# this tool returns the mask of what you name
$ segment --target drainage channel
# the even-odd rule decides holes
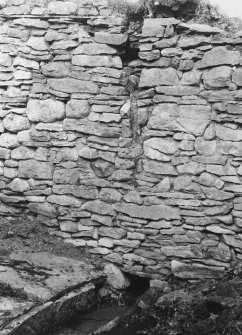
[[[149,279],[138,277],[139,276],[129,275],[131,284],[126,290],[116,290],[114,291],[107,287],[100,288],[96,297],[97,303],[94,309],[89,312],[82,314],[71,319],[64,326],[53,329],[47,335],[97,335],[106,334],[114,328],[118,327],[118,325],[124,317],[131,316],[134,310],[136,301],[149,287]]]

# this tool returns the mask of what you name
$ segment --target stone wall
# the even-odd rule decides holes
[[[191,279],[208,278],[222,274],[232,261],[242,258],[242,171],[242,94],[241,37],[227,38],[220,29],[194,24],[188,25],[173,18],[145,19],[141,34],[135,33],[129,36],[130,30],[124,17],[112,16],[106,1],[49,1],[2,0],[1,5],[0,48],[0,200],[0,214],[10,216],[28,212],[36,216],[36,224],[49,225],[49,232],[65,238],[65,242],[80,247],[87,247],[91,253],[102,254],[106,260],[118,264],[125,271],[150,278],[165,279],[172,273],[179,277]],[[130,60],[130,48],[135,48],[139,39],[139,59]]]

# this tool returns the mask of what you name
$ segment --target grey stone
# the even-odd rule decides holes
[[[155,174],[163,176],[171,175],[172,176],[176,176],[177,174],[177,173],[173,166],[168,164],[161,163],[156,161],[151,161],[145,161],[144,164],[144,171]]]
[[[242,249],[242,240],[238,238],[236,238],[230,235],[224,235],[223,237],[226,244],[235,248],[237,248]]]
[[[15,114],[9,113],[3,120],[3,125],[8,131],[16,133],[20,131],[25,130],[30,128],[30,124],[27,118],[23,116]]]
[[[211,42],[211,38],[203,36],[197,36],[191,37],[181,36],[181,37],[178,42],[178,46],[181,48],[194,48],[202,45],[206,45],[210,43]]]
[[[28,103],[27,109],[26,112],[28,117],[30,121],[35,122],[45,122],[43,123],[53,122],[58,120],[62,120],[65,116],[65,106],[63,102],[54,100],[52,99],[40,100],[34,99],[30,99]]]
[[[106,227],[100,227],[98,231],[98,232],[100,236],[104,236],[109,237],[113,239],[120,239],[125,238],[127,234],[126,230],[125,230],[121,228],[113,227],[112,228]]]
[[[242,68],[236,68],[234,72],[233,73],[232,80],[236,85],[241,87],[242,85]]]
[[[63,78],[59,79],[48,79],[47,81],[50,87],[51,88],[57,91],[60,91],[66,93],[91,93],[95,94],[99,92],[99,88],[98,87],[95,83],[79,80],[72,78]]]
[[[82,185],[74,186],[76,185],[53,185],[53,187],[52,189],[55,194],[63,195],[67,194],[72,195],[79,198],[87,199],[91,200],[92,199],[97,199],[98,197],[98,192],[96,188],[94,187]]]
[[[228,110],[227,109],[228,113],[238,115],[242,115],[242,104],[234,103],[229,103],[227,104]]]
[[[112,163],[101,159],[99,159],[94,162],[91,162],[91,167],[97,177],[104,178],[108,177],[112,175],[115,169],[114,163],[113,165]]]
[[[31,36],[29,40],[27,42],[27,46],[28,46],[35,50],[40,51],[45,51],[49,49],[49,45],[44,38],[45,37],[41,37]]]
[[[240,63],[240,55],[239,51],[231,51],[222,46],[220,47],[216,47],[209,51],[205,53],[203,58],[199,64],[198,63],[198,68],[205,68],[214,66],[225,65],[236,65]]]
[[[130,286],[131,282],[128,278],[116,265],[112,264],[106,264],[104,268],[104,272],[107,276],[107,283],[112,287],[116,289],[124,289]]]
[[[145,19],[144,22],[142,29],[142,37],[163,37],[165,32],[165,27],[167,26],[174,25],[172,24],[176,25],[181,21],[174,19],[176,18],[157,18],[153,19]]]
[[[122,62],[120,57],[118,56],[110,57],[112,56],[100,55],[74,55],[72,58],[72,64],[77,66],[90,67],[95,67],[98,63],[98,66],[107,67],[122,68]]]
[[[201,80],[202,74],[202,72],[200,71],[195,70],[193,71],[185,72],[183,75],[182,80],[180,82],[181,85],[190,85],[199,86]]]
[[[50,14],[57,15],[75,15],[77,12],[78,8],[78,4],[74,2],[70,1],[64,1],[66,2],[58,1],[53,1],[48,4],[48,10]]]
[[[19,164],[18,174],[19,178],[23,178],[46,179],[52,179],[53,175],[53,167],[51,163],[38,161],[31,159],[33,160],[28,160],[20,161]]]
[[[213,141],[205,141],[202,137],[198,137],[195,141],[195,147],[199,154],[203,155],[204,156],[211,156],[215,154],[216,153],[217,145],[215,140]]]
[[[29,183],[26,181],[22,179],[16,178],[12,181],[12,182],[8,184],[8,188],[15,192],[19,192],[22,193],[28,190],[29,188]]]
[[[88,116],[90,112],[90,108],[89,104],[87,100],[80,100],[72,99],[67,103],[66,108],[66,116],[70,118],[75,118],[80,119],[84,118]]]
[[[242,141],[242,130],[238,129],[234,129],[222,126],[223,125],[216,124],[215,127],[216,132],[216,136],[220,139],[224,141],[231,141],[235,142]]]
[[[154,220],[167,219],[167,220],[174,219],[179,219],[179,214],[177,210],[177,209],[170,207],[161,205],[141,206],[133,204],[123,203],[115,205],[116,212],[117,211],[126,214],[131,217],[146,219]]]
[[[10,67],[12,63],[12,60],[10,56],[6,53],[4,53],[0,52],[0,65],[6,67]]]
[[[184,279],[213,279],[211,278],[219,277],[223,275],[223,272],[216,268],[200,264],[198,264],[184,263],[176,260],[172,260],[171,265],[171,269],[173,274],[177,277]]]
[[[8,148],[11,149],[16,148],[19,144],[17,136],[12,134],[6,133],[4,133],[0,135],[0,147]]]
[[[229,85],[231,79],[231,75],[232,71],[231,67],[225,66],[219,66],[221,67],[216,67],[212,69],[207,71],[208,72],[204,73],[203,77],[205,88],[210,89],[226,87]]]
[[[23,146],[21,146],[16,148],[11,151],[11,158],[17,160],[21,160],[30,159],[34,158],[35,152],[34,150]]]
[[[49,25],[49,23],[45,21],[38,19],[25,18],[21,18],[14,20],[14,22],[17,25],[26,26],[24,27],[29,27],[37,29],[48,29]]]
[[[79,200],[73,197],[64,195],[51,195],[47,197],[47,201],[51,203],[56,204],[62,206],[75,207],[79,208],[81,206],[82,202]]]
[[[162,85],[168,86],[171,85],[178,85],[178,77],[175,69],[171,68],[165,69],[153,68],[151,69],[144,69],[142,70],[139,85],[140,88],[148,87],[152,87]]]
[[[94,40],[95,42],[103,44],[116,45],[118,46],[126,43],[128,38],[129,37],[125,34],[113,34],[106,32],[96,32],[94,36]]]
[[[42,73],[46,76],[49,77],[61,78],[69,76],[68,75],[68,68],[65,63],[61,62],[51,62],[41,66]]]
[[[204,34],[208,35],[215,34],[223,34],[225,33],[222,29],[215,27],[210,26],[206,24],[199,24],[193,23],[191,24],[181,23],[180,22],[179,27],[183,29],[187,29],[191,31],[192,32]]]
[[[109,45],[97,43],[84,43],[86,44],[82,44],[77,48],[73,51],[74,56],[75,55],[83,54],[90,55],[99,55],[101,54],[110,55],[108,54],[112,55],[117,53],[117,50]]]
[[[161,104],[154,108],[149,121],[148,127],[152,129],[167,130],[179,131],[183,131],[191,133],[197,136],[201,136],[204,132],[211,120],[211,107],[207,106],[203,106],[191,105],[186,106],[182,105],[178,107],[176,104]]]
[[[83,210],[90,211],[91,213],[95,213],[103,215],[108,215],[113,216],[115,213],[113,208],[112,205],[106,203],[99,200],[93,200],[95,201],[86,202],[82,207]]]
[[[223,201],[226,200],[234,198],[234,194],[229,192],[227,192],[211,187],[210,188],[202,186],[202,190],[208,199],[219,200]]]

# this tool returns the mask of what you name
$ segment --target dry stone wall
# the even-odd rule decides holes
[[[227,38],[220,29],[196,24],[189,25],[172,18],[145,19],[141,34],[128,36],[129,28],[124,17],[113,16],[106,1],[49,1],[1,0],[0,48],[0,215],[19,215],[25,211],[36,216],[36,224],[49,225],[49,232],[64,238],[65,242],[80,247],[88,247],[90,252],[100,254],[108,261],[118,264],[125,271],[155,279],[165,279],[172,273],[181,278],[194,279],[218,276],[234,261],[242,259],[242,78],[241,37]],[[139,38],[139,59],[129,61],[129,45],[136,45]]]

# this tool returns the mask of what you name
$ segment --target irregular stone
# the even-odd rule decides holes
[[[210,89],[226,87],[229,85],[231,79],[231,75],[232,71],[231,67],[226,66],[222,66],[220,67],[216,67],[210,70],[209,70],[205,73],[204,73],[203,77],[205,88]]]
[[[143,202],[143,201],[140,195],[137,191],[131,191],[127,193],[124,197],[124,201],[129,203],[133,203],[141,205]]]
[[[108,264],[104,266],[104,272],[107,276],[107,283],[112,287],[116,289],[124,289],[130,286],[131,282],[117,266],[113,264]]]
[[[60,78],[67,77],[68,75],[68,68],[65,63],[61,62],[49,62],[51,63],[43,64],[41,67],[42,72],[45,76],[50,77]]]
[[[197,33],[212,35],[210,34],[222,34],[226,33],[222,29],[205,24],[198,24],[194,23],[190,24],[184,23],[183,22],[179,24],[179,28],[191,30],[189,31]]]
[[[91,160],[98,158],[98,152],[97,150],[84,145],[77,144],[77,148],[78,154],[79,156],[86,159]]]
[[[108,55],[112,55],[117,53],[117,50],[114,48],[109,46],[109,45],[97,43],[84,43],[86,44],[82,44],[72,52],[75,55],[83,54],[88,55],[98,55],[103,54]]]
[[[216,153],[217,145],[215,140],[213,141],[205,141],[202,137],[198,137],[195,141],[195,147],[199,154],[203,155],[204,156],[211,156],[215,154]]]
[[[228,103],[227,106],[228,107],[227,112],[231,114],[242,115],[242,104],[234,103]]]
[[[202,74],[202,72],[200,71],[195,70],[193,71],[185,72],[183,75],[182,80],[180,82],[181,85],[190,85],[199,86],[201,80]]]
[[[98,231],[98,234],[101,236],[106,236],[116,240],[119,239],[125,238],[127,234],[126,230],[125,230],[121,228],[111,227],[113,228],[105,227],[100,227]]]
[[[82,206],[82,210],[90,211],[92,213],[97,213],[97,214],[113,216],[115,213],[113,207],[109,204],[103,202],[99,200],[95,200],[93,201],[87,202]]]
[[[102,188],[100,192],[100,200],[113,203],[118,202],[122,199],[122,196],[120,192],[114,189],[110,188]]]
[[[47,81],[50,87],[51,88],[57,91],[59,91],[67,93],[91,93],[95,94],[99,92],[99,88],[98,87],[95,83],[79,80],[72,78],[63,78],[59,79],[48,79]]]
[[[233,73],[232,80],[236,85],[241,87],[242,85],[242,68],[236,68],[234,72]]]
[[[178,46],[181,48],[194,48],[202,45],[206,45],[210,44],[211,40],[211,38],[209,37],[201,36],[197,36],[191,37],[181,36],[181,37],[178,42]]]
[[[30,99],[28,103],[26,112],[28,117],[30,121],[35,122],[45,122],[43,123],[53,122],[58,120],[62,120],[65,116],[65,105],[63,102],[51,99],[41,100],[34,99]]]
[[[204,68],[222,65],[228,65],[232,66],[236,65],[240,63],[240,55],[239,51],[231,51],[227,49],[223,46],[219,47],[216,47],[209,51],[204,54],[203,58],[199,64],[198,63],[198,68]]]
[[[146,172],[155,174],[164,176],[167,175],[176,176],[177,174],[177,173],[173,166],[154,161],[145,161],[144,164],[144,171]]]
[[[167,219],[167,220],[174,219],[179,219],[179,214],[177,210],[177,209],[170,207],[161,205],[141,206],[133,204],[123,203],[119,204],[115,204],[115,210],[124,214],[126,214],[131,217],[146,219],[154,220]]]
[[[48,4],[48,10],[50,14],[57,15],[75,15],[77,12],[78,8],[78,4],[74,2],[70,1],[64,1],[66,2],[58,1],[53,1]]]
[[[44,38],[45,37],[41,37],[31,36],[29,40],[27,42],[27,46],[28,46],[35,50],[40,51],[47,51],[49,49],[49,45],[48,44]]]
[[[27,59],[19,56],[14,59],[13,66],[19,66],[30,69],[37,70],[39,69],[39,63],[33,60]]]
[[[82,202],[79,200],[73,197],[64,195],[51,195],[47,197],[47,201],[51,203],[56,204],[62,206],[75,207],[79,208],[81,206]]]
[[[54,172],[53,179],[55,183],[60,184],[69,184],[74,185],[78,183],[80,177],[80,173],[78,169],[72,168],[74,169],[56,169]]]
[[[194,264],[179,262],[181,261],[172,260],[171,265],[171,269],[174,276],[184,279],[212,279],[216,277],[219,277],[223,275],[223,272],[216,268],[211,267],[200,264],[198,264],[192,263]]]
[[[42,215],[49,218],[55,218],[57,215],[56,209],[50,204],[46,202],[42,204],[38,203],[33,203],[29,205],[29,211],[35,213]]]
[[[204,132],[211,120],[211,107],[207,106],[203,106],[191,105],[186,106],[182,105],[178,107],[176,104],[161,104],[154,108],[149,121],[148,126],[149,128],[163,130],[183,131],[191,133],[197,136],[201,136]]]
[[[202,250],[203,249],[198,247],[200,246],[196,246],[195,248],[192,246],[163,246],[165,247],[161,247],[161,252],[166,256],[170,257],[189,258],[203,258],[204,256]]]
[[[8,55],[10,54],[0,52],[0,65],[4,67],[10,67],[12,63],[12,60],[10,56]]]
[[[46,162],[42,162],[35,160],[31,159],[33,160],[28,160],[20,161],[19,163],[18,174],[19,178],[25,178],[44,179],[51,179],[52,181],[53,175],[53,167],[51,163]]]
[[[126,34],[113,34],[106,32],[95,32],[94,37],[94,41],[101,44],[116,45],[118,46],[126,43],[128,38],[128,35]]]
[[[210,188],[202,186],[202,190],[208,199],[214,199],[212,200],[222,201],[234,198],[234,194],[229,192],[227,192],[211,187]]]
[[[165,27],[172,25],[176,25],[181,21],[174,19],[176,18],[153,18],[151,19],[145,19],[143,24],[142,31],[142,37],[163,37],[165,32]]]
[[[102,225],[109,226],[113,226],[112,217],[108,216],[101,215],[95,214],[94,213],[91,217],[91,219],[93,222],[97,222]]]
[[[56,41],[51,45],[51,49],[56,50],[64,50],[71,49],[75,48],[78,44],[78,42],[76,41],[66,39],[62,39],[64,40]]]
[[[98,63],[98,66],[107,67],[122,68],[122,62],[120,57],[118,56],[110,57],[112,56],[100,55],[102,56],[96,55],[74,55],[72,58],[72,64],[77,66],[90,67],[95,67]]]
[[[87,199],[91,200],[92,199],[97,199],[98,197],[98,192],[96,188],[94,187],[82,185],[75,186],[73,185],[53,185],[53,193],[61,195],[69,194],[79,198]]]
[[[165,69],[153,68],[151,69],[144,69],[142,70],[139,85],[140,88],[148,87],[152,87],[162,85],[168,86],[171,85],[178,85],[179,82],[178,79],[177,73],[175,69],[171,68]]]
[[[37,29],[48,29],[49,27],[49,23],[43,20],[38,19],[24,18],[21,18],[14,20],[14,24],[17,25],[21,25],[27,27],[31,27]]]
[[[163,49],[173,47],[175,47],[177,43],[178,39],[178,37],[176,36],[174,37],[169,39],[165,39],[165,38],[154,43],[154,47],[159,49]]]
[[[15,178],[12,182],[8,184],[8,188],[15,192],[19,192],[22,193],[28,190],[29,188],[29,183],[25,180],[17,178]]]
[[[1,10],[4,15],[10,16],[15,15],[25,15],[30,13],[30,6],[23,4],[24,5],[14,6],[8,6]]]
[[[77,223],[72,221],[60,221],[60,230],[66,232],[74,233],[78,232]]]
[[[156,87],[156,92],[159,93],[167,95],[176,96],[181,96],[181,97],[185,96],[198,95],[200,91],[200,89],[196,87],[186,86],[182,86],[173,86],[165,87],[167,86]]]
[[[209,225],[211,226],[206,226],[206,230],[212,233],[226,235],[224,234],[230,235],[234,235],[235,233],[235,232],[228,229],[223,228],[217,225]]]
[[[234,237],[230,235],[224,235],[223,238],[226,244],[235,248],[237,248],[242,249],[242,240]]]
[[[97,177],[104,178],[108,177],[112,175],[115,169],[114,163],[113,165],[112,163],[101,159],[99,159],[94,162],[91,162],[91,167]]]
[[[11,158],[15,160],[21,160],[30,159],[34,158],[35,152],[35,151],[29,148],[22,146],[16,148],[11,151]]]
[[[19,144],[17,136],[12,134],[6,133],[4,133],[0,135],[0,147],[2,147],[12,149],[18,147]]]
[[[242,130],[238,129],[234,129],[222,126],[223,125],[216,124],[215,127],[216,132],[216,136],[220,139],[224,141],[231,141],[235,142],[242,141]]]

